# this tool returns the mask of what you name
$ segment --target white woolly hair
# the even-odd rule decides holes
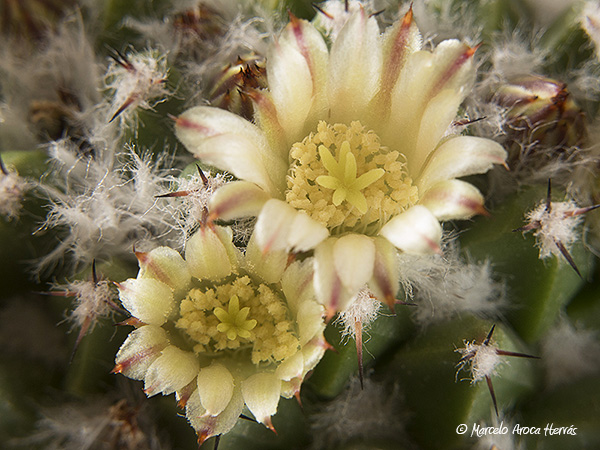
[[[334,322],[342,327],[341,334],[341,340],[346,341],[350,338],[356,339],[356,324],[360,323],[362,332],[368,331],[369,327],[377,318],[380,314],[379,312],[383,305],[368,288],[364,287],[357,294],[348,307],[344,310],[339,312]]]
[[[414,310],[413,317],[420,325],[425,327],[437,322],[443,321],[462,314],[473,314],[482,318],[500,318],[502,308],[505,306],[505,288],[504,284],[493,279],[490,261],[479,263],[468,262],[459,257],[457,249],[448,248],[444,256],[437,255],[429,256],[400,254],[400,280],[407,297],[414,300],[418,305]]]
[[[551,202],[551,209],[548,213],[546,206],[546,201],[542,201],[533,209],[527,212],[524,219],[529,223],[538,223],[541,225],[533,233],[536,239],[536,245],[539,249],[539,255],[540,259],[545,259],[553,255],[558,257],[562,254],[556,243],[557,241],[563,244],[568,251],[573,243],[579,239],[579,234],[577,229],[584,219],[583,215],[569,216],[565,214],[578,208],[574,201],[558,202]]]
[[[22,207],[22,202],[25,192],[29,189],[30,185],[27,180],[19,176],[17,172],[13,170],[7,169],[8,173],[6,174],[0,171],[0,215],[10,221],[19,217]]]
[[[163,18],[139,20],[133,17],[126,18],[124,22],[125,26],[134,29],[155,46],[164,50],[169,56],[169,62],[177,67],[186,83],[195,87],[194,92],[187,98],[190,105],[205,102],[204,96],[212,87],[209,83],[228,65],[236,61],[237,57],[249,53],[265,54],[267,42],[275,34],[284,21],[258,1],[245,2],[237,0],[220,1],[212,0],[203,3],[216,12],[215,24],[222,31],[209,39],[204,39],[200,42],[194,37],[189,37],[176,32],[173,23],[176,14],[192,9],[199,3],[179,0],[174,2],[170,12]]]
[[[596,330],[588,330],[574,326],[567,318],[562,318],[544,337],[541,342],[541,359],[545,369],[546,384],[551,388],[570,383],[585,376],[600,372],[600,338]]]
[[[142,52],[130,51],[123,55],[125,59],[121,61],[121,56],[110,62],[104,78],[105,87],[110,93],[110,104],[107,121],[115,118],[121,123],[136,125],[137,108],[153,110],[156,105],[165,101],[173,94],[166,85],[168,73],[167,56],[155,50],[147,50]]]
[[[33,432],[27,437],[12,440],[15,446],[25,448],[42,446],[49,450],[74,450],[98,448],[111,448],[161,450],[167,450],[171,447],[158,437],[158,428],[147,403],[131,394],[120,392],[111,392],[105,395],[87,398],[85,402],[75,401],[56,402],[52,407],[39,407],[39,415],[41,416],[36,425],[37,430]]]
[[[75,273],[83,267],[89,266],[93,260],[105,260],[115,257],[133,258],[133,245],[139,248],[149,239],[167,239],[174,227],[156,206],[156,195],[165,193],[166,177],[172,170],[163,168],[171,165],[166,152],[153,161],[149,154],[140,155],[131,147],[121,154],[110,148],[93,147],[93,156],[82,154],[80,148],[72,142],[63,140],[51,144],[49,150],[53,164],[52,177],[47,176],[38,186],[38,191],[50,201],[50,212],[38,232],[55,227],[61,239],[55,249],[37,262],[37,273],[51,268],[66,257],[69,268]]]
[[[458,377],[459,372],[466,368],[470,372],[471,384],[476,383],[487,376],[490,377],[496,374],[498,365],[507,363],[497,353],[497,347],[489,342],[487,345],[480,344],[476,344],[475,341],[463,341],[465,347],[454,350],[463,356],[473,354],[472,358],[466,359],[459,363],[456,375]]]
[[[78,329],[87,328],[86,332],[91,332],[95,327],[99,320],[109,317],[114,310],[118,296],[116,292],[111,286],[110,282],[106,280],[92,281],[77,280],[63,284],[54,283],[51,288],[51,292],[64,292],[66,296],[73,297],[73,308],[67,315],[66,320],[71,323],[73,329]],[[89,325],[85,323],[89,321]]]
[[[44,43],[35,53],[23,55],[12,46],[0,46],[0,92],[2,116],[0,123],[0,142],[7,148],[29,150],[39,143],[38,130],[30,123],[31,108],[38,102],[46,102],[66,108],[75,122],[79,121],[86,112],[92,110],[101,99],[98,89],[100,85],[100,65],[96,59],[93,47],[80,15],[74,14],[65,19],[54,33],[48,35]]]
[[[311,416],[311,434],[313,438],[311,449],[316,450],[336,448],[344,448],[351,442],[375,440],[387,440],[398,444],[402,444],[402,448],[408,448],[408,439],[404,431],[405,415],[402,409],[402,398],[398,385],[373,381],[368,375],[364,380],[364,388],[362,388],[358,377],[351,378],[346,390],[316,413]]]
[[[170,192],[179,192],[187,194],[178,197],[164,198],[157,201],[156,208],[164,213],[177,232],[177,248],[183,248],[187,240],[198,228],[208,207],[209,200],[218,188],[230,181],[231,177],[223,174],[204,171],[203,174],[207,180],[206,184],[199,174],[194,174],[183,177],[168,176],[164,179],[168,182],[164,194]]]

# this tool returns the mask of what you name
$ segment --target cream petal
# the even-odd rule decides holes
[[[257,216],[264,204],[270,199],[270,195],[260,187],[253,183],[245,181],[236,181],[226,184],[218,189],[212,196],[209,202],[209,209],[211,218],[225,221],[229,221],[240,218]]]
[[[390,118],[383,133],[384,140],[395,143],[394,149],[399,151],[407,157],[410,172],[414,173],[421,165],[427,153],[432,148],[426,131],[419,133],[422,126],[445,130],[451,121],[448,117],[456,102],[460,103],[464,97],[470,90],[475,74],[472,59],[474,50],[456,40],[447,40],[439,44],[433,52],[419,51],[412,53],[408,58],[392,94],[392,102]],[[429,114],[442,122],[431,124],[423,119],[430,102],[444,90],[454,91],[460,94],[454,99],[451,93],[437,99],[444,108],[437,112],[431,106]],[[422,137],[421,147],[417,145],[420,133]],[[440,135],[437,130],[435,136]]]
[[[188,288],[191,281],[191,277],[186,263],[177,251],[168,247],[158,247],[147,253],[135,252],[140,265],[140,272],[137,278],[154,278],[168,285],[176,292],[180,292]]]
[[[304,361],[304,376],[309,371],[313,369],[317,365],[324,355],[326,348],[326,344],[323,338],[319,339],[316,339],[309,343],[303,346],[302,350]]]
[[[297,377],[302,376],[304,365],[304,360],[302,352],[296,352],[295,354],[281,362],[277,368],[275,374],[277,378],[284,381],[288,381],[292,379]]]
[[[370,279],[372,275],[375,255],[375,247],[372,238],[363,235],[355,234],[348,234],[338,239],[335,243],[333,249],[333,253],[335,269],[342,283],[350,292],[355,293],[363,287]]]
[[[223,412],[230,402],[232,398],[234,389],[234,378],[228,369],[221,364],[213,362],[210,366],[201,369],[198,375],[197,382],[197,387],[201,402],[208,415],[215,416]]]
[[[442,229],[438,221],[432,213],[425,207],[421,205],[416,205],[390,220],[381,230],[379,234],[387,239],[396,247],[406,253],[419,254],[428,254],[441,251],[439,246],[442,234]]]
[[[281,45],[287,44],[293,47],[305,58],[311,77],[313,90],[312,95],[312,106],[307,119],[306,128],[313,129],[316,125],[317,117],[321,117],[328,106],[326,93],[329,57],[329,51],[321,33],[309,22],[290,15],[290,22],[282,34],[280,40]]]
[[[120,300],[125,309],[138,319],[147,324],[159,326],[166,322],[175,305],[173,291],[169,286],[162,282],[152,278],[141,278],[137,279],[129,279],[118,285]]]
[[[299,305],[296,320],[298,326],[299,342],[302,347],[304,345],[323,332],[325,325],[323,318],[324,311],[323,306],[313,301],[305,301]]]
[[[149,397],[161,393],[164,395],[168,395],[182,388],[188,384],[198,375],[199,365],[197,358],[193,353],[184,351],[175,346],[169,345],[163,349],[160,356],[149,367],[145,377],[144,391]]]
[[[424,194],[419,203],[425,206],[441,221],[456,219],[468,219],[477,214],[485,214],[484,199],[480,191],[470,184],[465,182],[453,179],[441,181],[435,184]]]
[[[402,20],[396,21],[395,24],[388,28],[382,37],[382,49],[383,57],[381,75],[380,89],[375,98],[374,110],[373,114],[377,116],[381,120],[385,120],[389,117],[391,104],[391,94],[400,74],[409,55],[421,49],[422,39],[417,26],[413,19],[412,6]]]
[[[268,283],[275,283],[279,282],[287,264],[288,258],[288,253],[284,250],[272,250],[263,252],[256,241],[256,236],[254,233],[250,238],[246,250],[246,255],[245,260],[247,264],[247,270]]]
[[[455,90],[445,90],[441,92],[428,103],[423,113],[423,116],[419,128],[419,132],[415,151],[412,156],[410,163],[410,167],[411,173],[420,173],[422,167],[427,158],[434,150],[451,125],[455,118],[459,107],[464,99],[464,90],[459,88]]]
[[[303,138],[305,121],[312,106],[313,85],[312,78],[307,61],[299,50],[287,40],[283,40],[272,45],[267,56],[267,74],[270,93],[277,112],[278,121],[285,133],[289,145]]]
[[[185,256],[191,275],[202,280],[219,280],[231,274],[235,269],[237,264],[235,255],[237,252],[232,242],[232,234],[230,229],[217,226],[203,226],[188,240],[185,250]]]
[[[224,434],[231,430],[237,422],[242,411],[244,403],[240,388],[236,387],[233,392],[232,397],[227,407],[218,416],[212,416],[208,414],[202,405],[198,391],[194,391],[191,396],[186,405],[186,416],[191,425],[198,434],[198,441],[200,444],[210,437],[218,435]]]
[[[475,174],[484,173],[491,169],[494,164],[505,164],[507,153],[498,143],[484,138],[469,136],[459,136],[450,138],[444,142],[432,153],[431,157],[426,163],[421,174],[416,178],[415,183],[418,187],[420,192],[425,192],[432,186],[439,181]]]
[[[258,217],[255,228],[256,242],[263,251],[287,250],[306,251],[312,248],[328,236],[328,232],[325,227],[281,200],[270,199],[263,207]]]
[[[305,213],[301,211],[297,211],[296,215],[290,226],[288,237],[288,248],[294,251],[301,252],[310,250],[316,247],[321,242],[328,237],[329,233],[328,229],[324,226],[311,218]]]
[[[162,350],[168,345],[168,341],[166,333],[164,329],[158,326],[150,325],[145,325],[131,332],[118,351],[116,356],[114,373],[120,373],[129,378],[137,380],[143,380],[149,367],[160,355]]]
[[[271,416],[276,413],[281,393],[281,380],[273,373],[268,373],[264,372],[255,374],[242,381],[241,385],[243,398],[246,405],[254,416],[256,420],[264,424],[268,424]]]
[[[289,146],[285,131],[279,121],[277,109],[270,92],[266,90],[256,89],[250,89],[247,93],[248,97],[253,101],[254,111],[254,120],[266,136],[268,144],[271,149],[275,150],[275,154],[279,154],[283,158],[287,158],[290,146]]]
[[[291,312],[295,317],[298,313],[298,309],[301,304],[308,300],[312,300],[314,295],[313,282],[312,284],[314,274],[313,267],[313,261],[311,257],[302,261],[294,261],[285,271],[281,279],[282,289]]]
[[[186,111],[177,118],[175,129],[176,135],[189,151],[206,163],[230,172],[238,178],[253,182],[274,196],[280,195],[285,187],[285,178],[288,166],[287,158],[283,158],[269,147],[266,137],[256,126],[234,114],[217,108],[207,107],[196,107]]]
[[[357,118],[366,118],[367,107],[377,92],[379,85],[382,60],[381,44],[379,40],[379,29],[375,18],[367,15],[362,8],[349,19],[340,32],[331,49],[329,63],[329,78],[328,83],[329,103],[331,110],[331,122],[349,123]]]
[[[334,311],[343,310],[352,299],[353,295],[344,286],[335,267],[334,256],[334,248],[337,238],[330,237],[321,243],[315,248],[314,257],[314,286],[316,297],[318,302],[325,306],[329,315]]]
[[[263,251],[288,250],[288,236],[292,222],[294,221],[297,211],[291,206],[281,200],[271,199],[265,203],[258,217],[254,232],[256,238],[256,242]]]
[[[374,239],[375,251],[373,274],[372,278],[368,284],[370,289],[380,301],[384,302],[393,310],[400,281],[399,276],[400,272],[398,260],[398,254],[396,248],[386,239],[379,237]]]

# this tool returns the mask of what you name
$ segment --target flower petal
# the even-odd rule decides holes
[[[337,238],[330,237],[322,242],[315,248],[314,257],[314,286],[316,297],[318,302],[325,306],[329,315],[334,311],[343,310],[352,299],[352,293],[347,290],[342,283],[334,262],[334,248]]]
[[[468,219],[477,214],[483,214],[486,212],[483,206],[484,199],[479,190],[470,184],[459,180],[445,180],[434,184],[424,195],[418,203],[425,206],[441,221],[456,219]]]
[[[286,250],[282,249],[278,250],[262,251],[256,241],[256,235],[253,233],[247,245],[245,261],[247,262],[247,270],[268,283],[277,283],[280,279],[286,267],[288,259],[288,254]]]
[[[199,365],[197,358],[193,353],[184,351],[175,346],[169,345],[162,350],[161,356],[156,359],[149,367],[145,377],[144,391],[149,397],[161,393],[164,395],[168,395],[182,388],[188,384],[198,375]]]
[[[373,274],[372,278],[368,284],[370,289],[380,301],[385,302],[393,311],[400,280],[398,275],[400,274],[397,249],[386,239],[379,237],[374,239],[375,251]]]
[[[164,329],[158,326],[150,325],[145,325],[133,331],[129,334],[117,353],[115,361],[116,365],[112,373],[120,373],[132,379],[139,380],[143,380],[149,367],[160,355],[162,350],[168,345],[168,341],[166,333]]]
[[[325,327],[323,316],[324,311],[323,306],[313,301],[305,301],[299,305],[296,319],[298,326],[299,342],[302,347],[316,336],[322,333]]]
[[[362,7],[349,19],[340,32],[332,46],[330,53],[329,82],[328,88],[332,122],[349,123],[359,117],[365,117],[367,107],[379,88],[380,74],[382,63],[381,45],[379,41],[379,29],[375,18],[367,15]]]
[[[301,140],[303,136],[305,122],[312,105],[311,99],[313,94],[313,81],[307,61],[297,47],[287,38],[274,44],[267,55],[267,74],[270,94],[277,111],[278,121],[284,131],[289,144]]]
[[[438,221],[432,213],[425,207],[421,205],[416,205],[390,220],[381,230],[379,234],[387,239],[397,248],[407,253],[420,254],[428,254],[440,251],[439,244],[441,240],[442,233],[442,229]]]
[[[283,201],[275,199],[271,199],[265,204],[260,213],[255,228],[256,242],[263,252],[279,250],[285,250],[306,251],[312,248],[328,236],[328,229],[312,219],[303,212],[298,211]]]
[[[227,221],[246,217],[257,216],[264,204],[269,200],[270,196],[267,192],[253,183],[245,181],[235,181],[226,184],[219,188],[212,196],[209,202],[209,210],[212,218]]]
[[[186,289],[192,280],[186,263],[177,251],[168,247],[158,247],[147,253],[136,252],[140,267],[139,278],[154,278],[166,284],[176,291],[181,291]]]
[[[191,425],[196,431],[198,435],[198,441],[200,445],[207,439],[213,436],[224,434],[231,430],[237,422],[242,411],[244,403],[240,388],[234,388],[232,397],[227,407],[218,416],[212,416],[206,413],[205,409],[202,405],[198,391],[194,391],[186,404],[186,416]]]
[[[369,281],[372,275],[375,255],[375,247],[372,238],[363,235],[355,234],[348,234],[338,239],[334,244],[333,251],[335,269],[343,285],[353,294],[357,292]]]
[[[494,164],[504,164],[507,154],[500,144],[488,139],[470,136],[457,136],[447,140],[435,150],[425,165],[421,174],[416,178],[415,183],[418,187],[420,192],[425,192],[436,183],[440,181],[475,174],[484,173],[491,169]]]
[[[310,258],[303,261],[296,261],[289,265],[283,274],[281,280],[282,289],[288,303],[292,315],[296,316],[300,305],[308,300],[313,301],[314,292],[312,280],[313,280],[313,260]]]
[[[302,352],[296,352],[295,354],[281,362],[277,368],[275,374],[280,380],[287,381],[302,375],[304,366],[304,360]]]
[[[169,286],[162,282],[152,278],[140,278],[138,279],[129,279],[118,285],[120,300],[124,307],[136,318],[147,324],[160,326],[165,323],[172,310],[175,305],[173,291]]]
[[[256,420],[264,424],[268,424],[271,416],[276,413],[281,391],[281,380],[273,373],[268,373],[265,372],[252,375],[241,383],[242,393],[245,403],[254,416]]]
[[[223,412],[230,402],[232,398],[234,389],[234,380],[232,374],[226,367],[218,363],[214,362],[209,366],[201,369],[197,377],[198,392],[202,405],[205,409],[208,415],[215,416]]]
[[[400,74],[409,55],[414,52],[420,50],[422,42],[421,36],[417,26],[414,20],[413,21],[412,6],[402,20],[396,21],[395,24],[388,28],[382,38],[382,48],[383,52],[381,76],[381,87],[376,97],[374,107],[374,114],[383,119],[387,119],[390,113],[391,99],[391,94]]]
[[[189,151],[206,163],[230,172],[238,178],[253,182],[275,196],[280,194],[285,187],[285,177],[288,165],[287,158],[283,158],[269,147],[265,136],[256,126],[234,114],[217,108],[207,107],[196,107],[186,111],[177,118],[175,130],[178,138],[186,147]]]
[[[217,226],[212,227],[208,226],[203,226],[188,240],[185,250],[185,256],[191,275],[201,280],[219,280],[231,274],[236,269],[236,250],[232,243],[232,230]]]
[[[290,15],[290,22],[281,35],[279,42],[283,49],[286,46],[294,48],[302,55],[305,60],[311,76],[312,85],[311,104],[311,108],[307,118],[306,126],[310,129],[317,125],[314,118],[321,117],[327,106],[326,86],[328,69],[329,53],[326,44],[321,33],[309,22]],[[293,142],[300,140],[304,136],[300,136],[299,139],[295,139]],[[309,103],[304,98],[304,102]]]

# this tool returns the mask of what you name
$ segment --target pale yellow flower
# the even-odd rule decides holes
[[[307,373],[315,367],[325,352],[323,306],[316,302],[311,281],[313,272],[311,260],[287,264],[287,253],[282,251],[263,254],[252,238],[244,256],[232,245],[230,229],[206,225],[190,238],[186,247],[185,260],[173,249],[160,247],[148,253],[137,253],[141,269],[136,279],[129,279],[119,285],[121,303],[136,319],[136,329],[128,337],[117,354],[114,372],[135,379],[144,380],[144,390],[147,395],[176,393],[180,406],[185,406],[186,417],[198,434],[200,443],[211,436],[225,433],[233,428],[245,405],[258,421],[272,429],[271,416],[276,412],[280,396],[288,398],[299,394],[300,386]]]
[[[418,254],[438,252],[442,233],[440,220],[465,219],[483,211],[483,195],[473,186],[456,178],[488,171],[495,164],[504,164],[506,153],[500,145],[487,139],[453,134],[451,125],[476,76],[472,59],[475,49],[455,40],[444,41],[432,52],[421,49],[421,37],[410,12],[381,35],[376,20],[360,8],[350,16],[328,48],[323,36],[311,23],[294,18],[271,47],[267,57],[268,90],[250,92],[256,106],[255,124],[225,111],[209,107],[191,108],[176,120],[177,137],[197,158],[231,173],[240,179],[219,190],[210,202],[211,217],[225,220],[257,214],[256,239],[262,250],[282,249],[299,252],[314,250],[316,294],[330,311],[344,309],[365,286],[393,308],[398,285],[397,250]]]

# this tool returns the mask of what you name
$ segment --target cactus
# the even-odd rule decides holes
[[[600,381],[600,319],[598,257],[600,246],[599,122],[600,10],[593,2],[443,1],[276,1],[35,1],[0,0],[1,34],[10,45],[0,49],[0,293],[0,443],[10,448],[429,449],[599,448],[597,385]]]

